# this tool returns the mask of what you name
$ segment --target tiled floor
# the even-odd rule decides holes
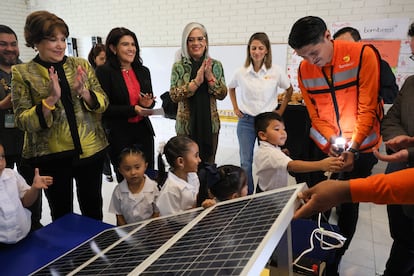
[[[352,242],[342,261],[340,272],[340,276],[362,276],[375,275],[383,272],[385,264],[392,241],[389,234],[388,225],[388,221],[385,206],[363,203],[360,206],[360,214],[356,233]],[[227,164],[232,164],[239,165],[238,144],[234,123],[222,123],[219,142],[219,146],[216,161],[218,165]],[[152,118],[153,125],[157,134],[156,139],[156,150],[160,141],[166,141],[175,134],[174,125],[175,121],[162,118]],[[116,184],[116,182],[111,183],[104,181],[103,185],[104,211],[104,222],[115,224],[115,216],[107,212],[112,191]],[[47,201],[44,197],[42,224],[48,224],[51,220]],[[384,163],[379,163],[374,169],[374,173],[379,173],[384,171],[385,167]],[[76,198],[75,200],[75,212],[80,214]]]

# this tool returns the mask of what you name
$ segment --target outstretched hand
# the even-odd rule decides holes
[[[349,185],[349,181],[326,180],[321,182],[307,190],[303,191],[298,194],[298,198],[304,201],[304,203],[299,209],[295,211],[294,216],[295,219],[300,218],[304,218],[309,217],[319,212],[324,212],[337,205],[341,203],[347,202],[351,202],[351,197]]]
[[[49,185],[53,184],[53,177],[49,176],[41,176],[39,173],[39,169],[37,168],[35,168],[35,173],[32,186],[37,189],[47,189]]]
[[[373,149],[373,152],[377,159],[386,162],[391,162],[389,163],[396,162],[407,162],[409,154],[407,149],[402,149],[397,152],[394,153],[389,155],[383,154],[378,151],[378,149]]]
[[[207,199],[203,201],[201,205],[204,208],[208,208],[213,206],[217,203],[215,199]]]
[[[322,168],[320,168],[324,171],[333,172],[337,172],[341,171],[344,165],[344,160],[340,157],[327,157],[321,161]]]
[[[403,149],[414,146],[414,137],[413,137],[406,135],[398,135],[389,140],[385,142],[384,143],[386,147],[386,148],[390,149],[395,152],[397,152]]]

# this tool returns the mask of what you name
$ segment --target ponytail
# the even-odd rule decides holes
[[[161,189],[165,182],[167,178],[168,174],[169,173],[165,171],[165,164],[163,159],[164,149],[166,144],[164,143],[160,143],[158,157],[157,156],[158,173],[156,181],[157,179],[158,188]]]

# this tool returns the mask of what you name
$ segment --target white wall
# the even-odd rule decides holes
[[[30,6],[28,5],[28,1],[22,0],[16,0],[10,1],[2,1],[0,9],[0,24],[6,25],[12,28],[17,34],[20,48],[21,57],[23,61],[27,60],[29,58],[33,57],[34,50],[28,48],[24,45],[25,43],[23,31],[26,17],[30,12]]]
[[[237,48],[244,48],[251,34],[258,31],[265,31],[269,36],[272,44],[286,44],[291,25],[299,18],[308,15],[316,15],[322,17],[329,27],[335,22],[354,22],[372,19],[395,18],[408,18],[410,22],[414,21],[414,0],[408,0],[282,0],[234,0],[230,1],[218,0],[203,1],[185,0],[153,0],[149,1],[137,0],[61,0],[57,1],[47,0],[11,0],[3,2],[0,11],[1,24],[7,24],[15,30],[20,41],[21,57],[24,62],[34,57],[34,51],[24,46],[23,28],[27,14],[36,10],[47,10],[54,13],[63,18],[70,28],[70,36],[77,38],[79,56],[86,57],[90,49],[92,36],[101,36],[104,42],[107,34],[113,27],[127,27],[136,33],[141,47],[144,64],[148,66],[151,72],[154,91],[157,96],[169,89],[169,79],[173,56],[167,58],[163,53],[167,51],[172,53],[174,48],[180,47],[181,33],[184,26],[191,21],[197,21],[205,25],[209,34],[210,45],[215,46],[238,45]],[[222,61],[225,68],[226,81],[229,82],[234,70],[234,64],[243,64],[245,57],[244,50],[229,54],[224,58],[212,55]],[[232,109],[230,99],[226,99],[218,104],[220,109]],[[232,64],[229,69],[226,63],[229,57]],[[286,60],[277,63],[283,67],[286,65]],[[150,52],[159,53],[156,57]],[[285,56],[286,52],[279,55]],[[292,79],[294,85],[296,80]]]
[[[245,44],[252,33],[258,31],[265,31],[269,36],[272,43],[287,43],[288,34],[292,25],[298,18],[308,15],[316,15],[324,18],[329,26],[334,22],[343,21],[359,21],[367,19],[392,18],[408,18],[414,22],[414,1],[410,0],[299,0],[213,0],[207,1],[179,0],[90,0],[86,1],[82,0],[11,0],[3,1],[0,13],[2,24],[8,24],[18,32],[20,41],[23,42],[23,27],[26,15],[31,11],[38,10],[48,10],[63,18],[70,27],[71,36],[80,39],[78,52],[82,55],[89,49],[81,49],[88,46],[90,37],[96,35],[105,38],[110,29],[117,26],[121,26],[129,28],[137,34],[141,47],[156,46],[179,46],[183,26],[191,21],[198,21],[205,25],[209,33],[211,45],[222,45]],[[33,57],[33,52],[27,50],[21,42],[22,58],[27,59]]]

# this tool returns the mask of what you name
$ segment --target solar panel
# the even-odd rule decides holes
[[[201,208],[193,209],[180,214],[157,218],[143,222],[106,230],[33,274],[38,275],[163,275],[259,275],[289,224],[297,203],[296,194],[304,185],[296,185],[219,203],[214,206],[205,210]]]
[[[119,274],[127,274],[131,269],[126,272],[122,265],[125,261],[133,263],[137,263],[134,267],[141,261],[150,255],[179,231],[183,226],[189,222],[203,210],[200,209],[194,209],[176,216],[163,219],[150,220],[144,223],[143,222],[114,228],[105,231],[85,242],[78,247],[32,274],[33,275],[66,275],[76,273],[83,275],[83,271],[87,271],[85,274],[96,275],[105,271],[108,275]]]
[[[37,271],[33,275],[65,275],[69,273],[75,269],[95,256],[102,249],[108,248],[110,246],[115,242],[124,236],[129,232],[137,228],[137,225],[126,225],[128,226],[105,230],[99,234],[70,251],[56,260]]]

